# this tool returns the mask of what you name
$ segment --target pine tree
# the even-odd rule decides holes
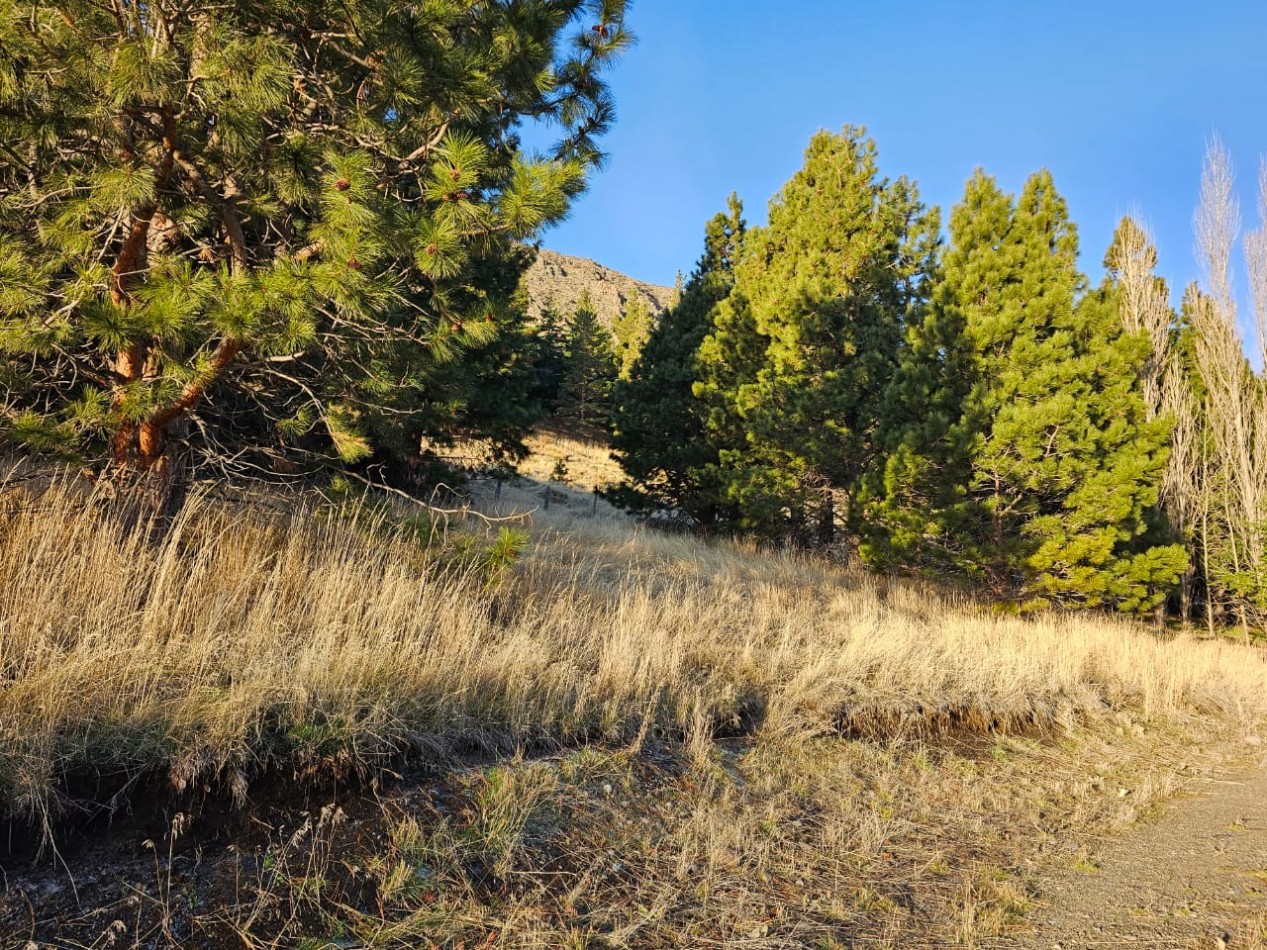
[[[677,302],[660,316],[627,379],[618,383],[614,394],[613,449],[631,484],[616,499],[634,506],[654,505],[671,509],[706,525],[717,516],[718,500],[700,479],[707,468],[717,464],[717,451],[706,434],[704,422],[705,407],[693,390],[700,376],[698,353],[702,341],[714,328],[715,311],[733,288],[733,269],[746,228],[740,199],[732,194],[726,211],[715,216],[706,227],[704,252],[689,279],[682,283]]]
[[[713,325],[697,351],[698,380],[691,388],[701,407],[707,462],[692,471],[702,497],[709,500],[710,507],[736,529],[776,534],[783,529],[783,496],[796,488],[794,483],[778,485],[774,482],[775,468],[755,453],[745,412],[744,394],[752,390],[765,363],[768,341],[756,323],[748,300],[737,284],[714,308]],[[762,493],[763,482],[769,489]]]
[[[419,360],[416,346],[404,347],[393,380],[417,375],[417,386],[409,391],[387,388],[364,393],[372,445],[390,449],[392,461],[416,455],[419,444],[452,446],[457,440],[482,442],[496,458],[519,459],[528,453],[522,437],[544,414],[545,403],[536,396],[536,336],[527,316],[529,299],[519,280],[533,257],[533,251],[521,246],[499,259],[480,262],[473,267],[469,279],[480,295],[463,309],[474,314],[474,328],[460,327],[461,351],[451,360]]]
[[[1026,529],[1039,544],[1026,563],[1034,575],[1033,587],[1039,599],[1077,606],[1111,606],[1133,613],[1161,608],[1188,565],[1188,552],[1163,532],[1158,507],[1170,449],[1171,420],[1157,416],[1150,402],[1154,344],[1145,328],[1129,329],[1121,315],[1125,299],[1119,272],[1111,272],[1098,290],[1083,297],[1076,308],[1073,344],[1076,362],[1060,392],[1074,401],[1066,423],[1046,423],[1059,457],[1041,468],[1045,481],[1065,493],[1058,510],[1037,516]],[[1076,438],[1065,438],[1058,426],[1079,426]]]
[[[583,291],[568,329],[565,357],[565,371],[555,411],[556,418],[579,428],[585,434],[604,435],[609,431],[612,390],[618,375],[618,363],[613,351],[610,331],[602,324],[588,292]]]
[[[1015,203],[980,171],[968,183],[964,201],[952,213],[951,240],[929,318],[914,327],[906,351],[898,402],[916,392],[912,415],[887,466],[883,487],[873,492],[868,509],[877,527],[864,554],[874,561],[960,572],[986,581],[998,595],[1024,599],[1028,604],[1113,605],[1136,611],[1156,606],[1182,571],[1187,557],[1179,546],[1151,543],[1146,536],[1167,458],[1168,422],[1153,417],[1143,397],[1143,380],[1153,357],[1147,334],[1126,332],[1119,311],[1122,295],[1114,277],[1089,295],[1076,268],[1077,238],[1063,201],[1046,171],[1032,176]]]
[[[1011,227],[1012,202],[989,177],[978,171],[968,183],[963,201],[952,210],[950,226],[951,241],[937,275],[930,307],[908,326],[897,373],[885,400],[878,434],[887,454],[884,466],[870,472],[860,498],[864,508],[862,557],[876,568],[904,567],[942,576],[953,569],[975,571],[983,557],[969,521],[979,513],[975,499],[970,496],[971,454],[981,422],[964,416],[979,372],[975,348],[967,330],[971,315],[963,302],[977,302],[983,310],[997,307],[1001,291],[1009,279],[1002,244]]]
[[[257,420],[265,420],[284,445],[318,438],[349,462],[373,452],[372,432],[395,410],[433,412],[444,402],[427,389],[465,352],[490,345],[502,327],[520,322],[509,295],[477,285],[476,276],[515,264],[512,245],[562,217],[600,156],[595,140],[610,124],[613,109],[600,73],[629,42],[622,0],[560,0],[508,5],[425,0],[403,6],[377,0],[201,5],[184,2],[113,7],[72,0],[57,7],[31,3],[0,4],[0,357],[16,387],[3,423],[6,438],[100,454],[131,472],[165,472],[177,441],[200,433],[204,449],[234,438],[260,443]],[[522,152],[513,130],[527,117],[560,121],[564,137],[544,158]],[[238,409],[249,418],[240,424],[219,417]]]
[[[612,330],[615,343],[615,353],[620,365],[620,376],[623,380],[628,378],[636,362],[652,331],[653,323],[649,310],[641,295],[635,293],[615,320]]]
[[[847,127],[841,135],[818,133],[809,144],[805,164],[771,203],[769,226],[751,231],[736,271],[734,292],[718,314],[717,329],[700,349],[705,375],[699,394],[709,404],[708,429],[719,447],[719,462],[712,470],[728,501],[739,507],[742,525],[773,533],[816,531],[820,539],[829,540],[839,519],[837,499],[847,502],[876,453],[873,438],[881,398],[893,376],[903,326],[923,304],[937,245],[937,218],[920,204],[915,186],[904,178],[891,182],[879,176],[874,145],[861,129]]]
[[[545,407],[552,407],[556,404],[566,371],[567,324],[552,298],[543,301],[541,313],[532,332],[532,354],[534,381],[531,391],[536,400]]]

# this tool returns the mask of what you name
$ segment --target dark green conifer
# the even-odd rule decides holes
[[[531,391],[536,401],[543,406],[552,408],[556,404],[566,370],[567,324],[551,297],[543,302],[541,314],[532,330],[532,356],[534,380]]]
[[[969,312],[965,300],[989,309],[998,305],[1001,289],[1008,281],[1002,243],[1011,228],[1012,202],[991,178],[978,171],[967,184],[963,201],[952,210],[950,225],[951,242],[938,271],[930,305],[908,324],[897,373],[884,401],[878,437],[886,453],[885,463],[869,472],[859,499],[865,512],[861,523],[863,559],[877,567],[916,570],[938,575],[976,565],[981,558],[971,520],[979,512],[967,489],[971,478],[971,455],[979,426],[965,415],[979,370],[975,349],[968,333]]]
[[[611,332],[601,323],[588,291],[583,291],[568,329],[565,353],[565,371],[554,413],[558,419],[577,427],[583,434],[605,435],[610,427],[612,390],[618,375],[618,363],[612,348]]]
[[[892,379],[904,325],[924,303],[937,244],[937,215],[924,209],[912,182],[880,178],[875,147],[861,129],[848,127],[839,135],[820,133],[810,142],[804,166],[771,203],[769,226],[751,231],[736,271],[734,291],[718,315],[716,330],[701,348],[704,377],[699,393],[709,406],[708,429],[720,452],[713,473],[726,499],[738,508],[743,526],[771,533],[814,533],[829,540],[856,485],[875,457],[874,435],[881,397]]]
[[[164,469],[174,448],[187,439],[211,451],[229,442],[270,448],[323,445],[348,462],[369,457],[377,435],[393,418],[409,420],[395,441],[407,445],[422,427],[486,419],[487,394],[469,391],[479,360],[456,373],[445,369],[519,324],[511,280],[487,279],[493,270],[519,266],[514,243],[561,219],[600,156],[595,141],[612,120],[612,105],[600,72],[629,42],[622,0],[550,0],[525,4],[366,0],[199,4],[184,2],[115,6],[72,0],[56,7],[22,1],[0,5],[0,361],[23,369],[0,422],[7,438],[83,451],[134,472]],[[515,129],[528,119],[559,121],[563,139],[539,158],[521,150]],[[449,411],[460,378],[465,409]]]
[[[689,279],[682,284],[677,302],[660,316],[628,377],[617,384],[614,397],[613,448],[631,483],[617,497],[621,501],[671,509],[704,524],[713,522],[718,501],[700,480],[706,468],[717,462],[717,451],[706,435],[703,415],[706,408],[692,390],[700,376],[698,353],[702,341],[714,328],[715,311],[733,287],[733,268],[746,227],[739,198],[732,194],[726,211],[715,216],[706,227],[704,252]]]

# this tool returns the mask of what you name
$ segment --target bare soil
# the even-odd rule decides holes
[[[1262,914],[1267,911],[1267,761],[1260,756],[1255,769],[1193,778],[1182,795],[1158,819],[1075,858],[1074,866],[1052,875],[1039,886],[1039,908],[1031,915],[1032,931],[997,945],[1024,950],[1073,950],[1130,946],[1154,948],[1262,948]]]

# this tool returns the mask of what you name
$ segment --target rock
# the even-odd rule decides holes
[[[673,303],[676,293],[673,288],[645,283],[604,267],[588,259],[569,257],[553,251],[541,249],[535,262],[524,275],[522,285],[529,297],[529,314],[534,318],[539,317],[547,300],[551,300],[560,315],[567,317],[574,309],[583,291],[588,290],[602,323],[610,328],[622,311],[626,302],[635,295],[641,297],[651,315],[659,314]]]

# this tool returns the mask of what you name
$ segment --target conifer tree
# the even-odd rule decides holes
[[[627,379],[651,333],[653,325],[651,314],[641,295],[634,293],[614,322],[612,330],[615,343],[615,353],[620,364],[620,378]]]
[[[830,539],[838,519],[837,498],[847,501],[875,455],[873,439],[880,399],[892,377],[904,325],[923,304],[937,245],[937,218],[920,204],[915,186],[904,178],[891,182],[879,176],[875,147],[862,129],[848,127],[839,135],[821,132],[810,142],[804,166],[771,202],[769,226],[751,231],[736,271],[736,286],[711,339],[700,351],[706,367],[702,393],[710,403],[709,428],[724,443],[715,472],[727,500],[738,506],[744,525],[775,533],[816,531],[821,540]],[[731,358],[742,350],[761,351],[759,367],[750,360]],[[738,431],[743,433],[744,445],[732,444]]]
[[[988,582],[996,593],[1035,605],[1054,602],[1077,606],[1115,605],[1132,611],[1156,607],[1182,571],[1186,560],[1182,547],[1151,543],[1146,535],[1167,457],[1168,423],[1152,417],[1143,397],[1143,380],[1153,357],[1147,334],[1126,332],[1119,311],[1121,292],[1113,278],[1089,295],[1076,268],[1077,238],[1063,201],[1046,171],[1032,176],[1015,203],[980,171],[968,183],[964,201],[952,214],[951,239],[931,316],[912,333],[907,378],[948,383],[943,392],[930,391],[936,422],[912,418],[868,508],[879,530],[863,553],[874,561],[960,571]]]
[[[348,461],[371,453],[373,429],[394,414],[437,410],[445,400],[430,389],[439,365],[484,346],[517,319],[511,298],[476,281],[481,271],[513,265],[512,245],[562,217],[600,155],[595,142],[613,118],[601,71],[629,42],[622,0],[546,0],[529,4],[471,4],[444,0],[197,4],[183,1],[115,6],[74,0],[57,6],[19,2],[0,3],[0,355],[13,388],[3,424],[6,437],[28,444],[94,450],[131,472],[165,472],[173,445],[194,418],[204,441],[259,434],[226,424],[213,432],[200,415],[243,408],[266,420],[284,444],[318,436]],[[528,118],[561,122],[563,139],[543,158],[523,153],[514,130]]]
[[[702,410],[704,464],[693,470],[693,478],[713,512],[725,518],[733,528],[777,534],[786,528],[782,500],[796,485],[776,483],[774,466],[756,456],[746,416],[744,396],[751,392],[765,363],[768,339],[756,324],[748,298],[736,283],[714,309],[713,324],[697,351],[698,380],[691,388]],[[745,251],[742,243],[735,267]]]
[[[534,381],[531,391],[536,399],[542,406],[553,408],[556,404],[566,371],[567,324],[552,298],[543,301],[541,314],[532,330],[532,354]]]
[[[714,521],[718,500],[701,479],[706,469],[717,464],[717,451],[705,432],[705,406],[693,390],[700,378],[698,352],[701,344],[714,327],[715,311],[733,288],[733,269],[746,228],[741,201],[732,194],[726,211],[715,216],[706,226],[704,252],[689,279],[683,282],[676,303],[660,316],[628,377],[617,384],[614,395],[613,448],[631,484],[616,500],[631,504],[651,504],[675,510],[705,525]]]
[[[372,445],[392,450],[390,459],[408,459],[420,443],[451,446],[456,440],[479,440],[501,459],[520,459],[528,452],[522,438],[545,413],[545,404],[535,393],[536,336],[527,316],[529,300],[519,280],[534,255],[531,249],[521,246],[494,260],[486,260],[471,269],[470,282],[481,293],[480,302],[503,301],[501,306],[476,315],[476,331],[460,327],[461,348],[452,359],[420,360],[416,346],[404,346],[398,379],[415,373],[418,383],[411,392],[388,388],[367,392],[364,401],[371,423],[369,430]]]
[[[584,432],[595,435],[607,433],[610,427],[611,395],[618,373],[618,363],[613,351],[610,331],[601,323],[588,291],[583,291],[568,329],[565,353],[565,370],[555,411],[556,418],[577,426]]]

